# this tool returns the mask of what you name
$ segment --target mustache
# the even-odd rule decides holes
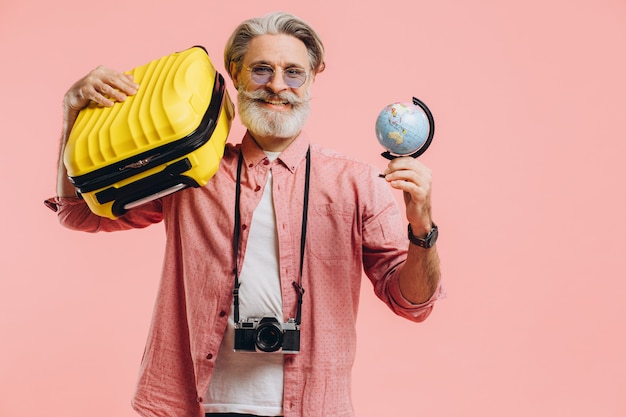
[[[302,98],[289,91],[283,91],[276,93],[268,89],[262,89],[246,91],[243,86],[238,89],[238,107],[240,118],[243,124],[253,135],[268,136],[279,138],[288,138],[296,136],[301,130],[310,112],[310,94],[307,90]],[[265,108],[263,102],[276,102],[289,103],[290,108],[286,111],[281,111]]]
[[[261,89],[250,91],[246,91],[244,88],[240,87],[238,93],[249,100],[258,101],[264,101],[268,102],[275,101],[279,101],[296,106],[307,103],[310,99],[308,94],[303,97],[299,97],[295,94],[289,91],[285,91],[278,93],[274,93],[270,91]]]

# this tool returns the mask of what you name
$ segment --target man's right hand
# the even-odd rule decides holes
[[[137,90],[139,86],[133,81],[132,75],[120,73],[103,66],[100,66],[90,72],[84,77],[76,82],[66,93],[64,99],[64,109],[66,113],[76,113],[88,105],[90,101],[94,102],[107,107],[113,106],[114,102],[120,102],[125,101],[128,96],[136,94]]]

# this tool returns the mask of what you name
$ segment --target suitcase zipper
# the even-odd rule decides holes
[[[127,169],[136,169],[141,168],[145,166],[150,163],[153,159],[159,157],[160,155],[161,154],[156,154],[144,159],[129,164],[123,167],[119,168],[119,171],[123,171]]]

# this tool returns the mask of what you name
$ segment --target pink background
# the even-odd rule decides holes
[[[307,127],[317,141],[385,168],[373,130],[375,117],[386,104],[418,96],[430,106],[438,125],[432,147],[420,158],[434,170],[434,213],[441,229],[440,249],[448,295],[425,324],[415,325],[395,317],[373,297],[369,283],[364,285],[359,327],[360,335],[353,390],[356,410],[360,417],[400,415],[445,417],[626,416],[626,265],[624,181],[626,69],[626,3],[622,0],[496,0],[294,1],[156,1],[0,0],[0,125],[2,129],[2,249],[0,256],[0,416],[134,417],[130,404],[162,263],[163,225],[139,231],[95,236],[63,230],[41,201],[54,193],[62,94],[76,80],[100,63],[122,71],[195,44],[205,44],[220,72],[223,43],[242,19],[282,9],[299,15],[319,29],[327,48],[327,70],[317,78],[313,91],[313,115]],[[238,141],[243,130],[237,125],[230,140]]]

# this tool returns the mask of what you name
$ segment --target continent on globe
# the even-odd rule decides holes
[[[396,142],[397,146],[398,145],[402,144],[404,139],[404,135],[405,131],[403,132],[395,131],[391,131],[393,132],[388,132],[388,137]]]

